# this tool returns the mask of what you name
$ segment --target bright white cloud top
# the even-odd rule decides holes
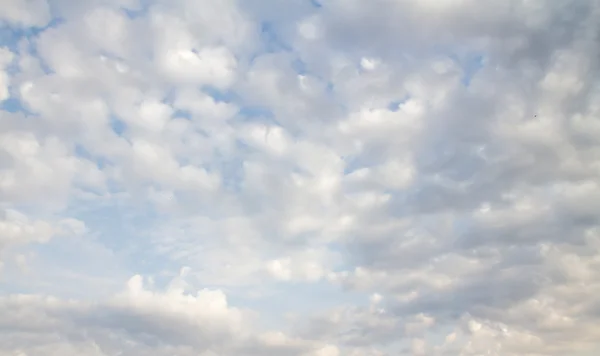
[[[285,0],[3,0],[0,8],[0,356],[353,356],[416,355],[588,356],[600,354],[600,2],[593,0],[443,0]]]

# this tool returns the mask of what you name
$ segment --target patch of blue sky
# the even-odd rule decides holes
[[[312,6],[316,8],[321,8],[323,6],[320,1],[314,0],[309,0]]]
[[[37,57],[37,51],[34,42],[35,38],[47,29],[57,27],[62,23],[62,19],[54,19],[47,25],[43,27],[37,27],[19,28],[4,26],[0,26],[0,47],[5,47],[12,51],[16,56],[22,50],[21,45],[26,44],[26,49],[32,56]],[[10,87],[10,97],[0,102],[0,109],[6,111],[14,113],[17,112],[22,112],[28,115],[32,114],[24,106],[18,97],[14,96],[14,88]],[[18,62],[16,58],[7,68],[7,73],[12,76],[19,72]],[[53,71],[40,59],[41,67],[47,75]]]
[[[274,24],[267,21],[261,22],[261,38],[265,46],[265,52],[269,53],[276,52],[292,52],[293,48],[289,44],[284,42],[278,34]]]
[[[121,7],[121,10],[127,15],[129,19],[135,19],[143,17],[147,15],[150,9],[150,8],[154,3],[154,1],[150,0],[138,0],[140,6],[135,8]]]
[[[171,117],[174,118],[190,120],[192,120],[192,115],[190,111],[189,110],[177,109],[173,112],[173,113]],[[118,133],[114,128],[112,129],[120,135],[120,133]]]
[[[20,113],[24,114],[26,119],[29,115],[34,117],[39,115],[38,113],[31,111],[28,107],[28,105],[23,103],[19,97],[19,94],[15,95],[15,88],[11,86],[9,89],[10,96],[6,99],[0,102],[0,110],[6,111],[12,113]]]
[[[367,146],[359,153],[355,155],[351,155],[343,157],[346,164],[344,170],[344,174],[350,174],[355,171],[364,168],[371,168],[385,163],[385,156],[382,149],[381,145],[373,144],[374,145]]]
[[[0,26],[0,45],[8,48],[14,52],[18,52],[21,40],[26,39],[30,41],[34,39],[47,29],[57,27],[64,22],[59,18],[54,18],[46,26],[40,27],[30,27],[22,28],[7,26]]]
[[[244,158],[239,156],[235,156],[234,158],[224,159],[220,159],[220,170],[222,173],[223,184],[224,188],[228,190],[237,194],[241,192],[242,185],[244,174],[243,166]]]
[[[479,52],[466,50],[462,52],[456,51],[451,51],[446,55],[453,61],[462,69],[462,73],[461,82],[465,87],[469,86],[472,80],[479,70],[483,68],[485,56]]]
[[[484,63],[485,57],[479,53],[475,55],[469,56],[463,64],[463,75],[462,82],[467,88],[471,83],[471,82],[479,70],[480,70],[484,67]]]
[[[65,212],[65,216],[71,216],[85,221],[88,228],[96,233],[99,241],[114,251],[124,251],[131,248],[131,244],[139,243],[146,241],[147,236],[152,230],[154,224],[161,222],[161,214],[149,205],[142,202],[127,204],[123,204],[117,200],[111,203],[107,203],[103,201],[86,201],[72,202],[70,208]]]
[[[400,109],[400,106],[407,102],[411,97],[410,95],[406,95],[405,97],[395,100],[394,100],[389,103],[387,108],[389,111],[396,112]]]
[[[221,168],[226,168],[230,169],[235,168],[235,171],[242,166],[244,161],[248,154],[253,152],[254,149],[246,142],[242,139],[236,137],[233,144],[233,153],[228,151],[224,154],[220,151],[216,151],[214,159],[220,164],[225,166]]]
[[[123,250],[117,252],[124,256],[123,261],[124,266],[129,270],[145,276],[164,276],[179,270],[182,266],[181,261],[172,258],[166,253],[161,253],[158,243],[152,243],[150,235],[146,235],[141,237],[137,236],[133,239],[138,243],[126,246]]]
[[[255,106],[249,105],[247,106],[243,106],[240,110],[239,114],[244,117],[248,121],[256,121],[267,122],[271,124],[275,124],[276,122],[275,117],[272,111],[263,106]]]
[[[117,135],[122,136],[123,136],[127,129],[127,124],[117,116],[115,115],[111,115],[110,120],[110,124],[111,128]]]
[[[30,279],[26,279],[22,277],[24,274],[14,259],[9,260],[4,260],[2,270],[3,274],[3,278],[0,279],[0,296],[3,296],[13,294],[17,295],[20,294],[29,294],[40,293],[40,287],[32,283]],[[26,257],[32,245],[26,247],[10,248],[3,250],[6,254],[10,253],[11,255],[15,254],[19,254]]]
[[[74,150],[74,155],[79,158],[86,160],[95,164],[98,169],[101,170],[105,169],[111,165],[111,162],[107,159],[103,157],[94,156],[82,145],[76,143]],[[78,188],[88,193],[94,194],[101,195],[101,192],[93,188],[80,186]],[[108,188],[109,193],[115,193],[121,190],[117,185],[110,185]]]
[[[335,87],[333,83],[330,81],[328,81],[326,85],[326,92],[329,94],[333,94],[334,92]]]
[[[243,122],[259,122],[268,125],[280,125],[273,112],[265,106],[251,103],[244,103],[240,96],[234,90],[220,90],[216,88],[208,86],[203,86],[202,91],[209,95],[218,102],[223,102],[235,104],[239,107],[239,112],[234,121]],[[313,75],[309,70],[306,64],[294,50],[291,45],[285,42],[279,34],[276,28],[277,24],[266,21],[261,23],[261,39],[263,46],[260,51],[251,56],[250,64],[258,57],[270,53],[278,53],[283,52],[292,54],[291,66],[298,75]],[[332,83],[327,83],[327,94],[334,95],[334,88]],[[313,5],[320,7],[316,2]]]
[[[217,102],[229,103],[235,105],[239,108],[236,117],[232,120],[232,124],[246,122],[252,122],[263,123],[266,125],[279,125],[272,111],[265,106],[249,104],[244,103],[240,95],[233,90],[222,90],[212,86],[203,86],[198,89],[208,95]],[[172,116],[192,120],[192,115],[189,111],[183,110],[176,110]],[[165,100],[165,103],[172,104],[174,97],[173,95],[168,95]]]
[[[352,245],[354,237],[353,235],[345,235],[342,239],[337,241],[331,242],[327,244],[327,249],[341,256],[351,256],[353,247]],[[342,258],[332,269],[334,272],[353,271],[357,266],[357,261],[346,258]]]
[[[114,202],[107,204],[103,201],[82,201],[72,203],[64,215],[72,217],[85,221],[87,227],[94,244],[101,246],[108,251],[128,269],[147,274],[158,273],[158,268],[166,265],[165,257],[146,251],[140,251],[140,246],[147,246],[148,236],[152,230],[153,224],[159,221],[159,216],[154,210],[143,204],[135,207]],[[105,275],[102,263],[90,265],[90,261],[84,260],[86,255],[76,248],[72,248],[73,242],[64,242],[59,238],[51,240],[48,244],[35,246],[31,249],[36,255],[57,268],[62,266],[67,270],[79,270],[83,266],[94,269],[91,274],[99,276]],[[110,268],[110,261],[103,262]],[[135,255],[133,259],[131,255]]]
[[[82,145],[76,143],[74,150],[74,155],[79,158],[86,160],[96,165],[99,170],[102,171],[110,167],[114,163],[105,157],[94,156]],[[105,203],[99,205],[86,202],[79,202],[75,200],[71,202],[74,207],[72,213],[74,214],[78,211],[86,211],[90,209],[95,209]],[[111,179],[107,179],[106,184],[107,192],[110,194],[116,194],[123,191],[123,187],[118,183]],[[99,197],[103,194],[101,190],[86,186],[78,185],[77,188],[84,192],[96,195]]]
[[[20,69],[18,63],[17,56],[16,54],[13,58],[12,62],[10,62],[7,66],[5,70],[8,75],[11,76],[12,76],[19,73]]]
[[[238,102],[240,98],[238,94],[231,90],[221,90],[213,86],[206,85],[202,87],[202,91],[207,94],[211,96],[214,100],[218,102],[233,103]]]
[[[83,145],[77,144],[76,144],[74,149],[76,157],[83,158],[88,160],[92,160],[94,159],[92,155],[87,150]]]
[[[22,105],[19,99],[12,96],[0,102],[0,110],[6,111],[12,113],[20,112],[25,110]]]
[[[57,237],[44,244],[30,244],[24,252],[26,256],[31,256],[26,261],[28,267],[38,272],[34,274],[26,274],[27,278],[19,278],[8,283],[17,286],[22,291],[27,291],[30,286],[38,293],[47,294],[59,297],[67,297],[94,300],[100,297],[108,297],[123,289],[126,281],[133,273],[129,272],[122,264],[119,256],[108,250],[89,236],[85,238],[73,238]],[[101,288],[89,288],[92,286],[101,286]]]
[[[124,193],[125,190],[121,183],[110,177],[106,179],[106,187],[107,193],[111,195],[111,196],[115,196],[120,193]],[[97,162],[100,170],[107,169],[110,165],[111,167],[113,163],[104,158],[100,158],[95,162]]]
[[[282,52],[292,54],[294,57],[291,64],[293,69],[295,70],[297,74],[302,75],[310,74],[306,64],[294,49],[292,45],[286,42],[278,32],[276,28],[277,24],[266,21],[261,23],[261,31],[260,31],[263,47],[260,52],[253,55],[250,60],[251,63],[256,58],[262,55],[270,53],[278,53]]]
[[[433,47],[432,51],[433,53],[440,56],[449,58],[457,64],[462,69],[463,73],[461,79],[461,83],[466,87],[468,87],[476,75],[484,66],[486,57],[484,53],[473,48],[447,45],[441,45]]]
[[[305,62],[300,58],[296,58],[292,60],[292,67],[296,72],[296,73],[300,75],[304,75],[307,74],[307,66]]]
[[[38,58],[41,68],[45,74],[52,74],[53,70],[49,67],[43,59],[39,57],[35,43],[35,39],[45,30],[59,26],[63,22],[59,18],[51,21],[48,25],[42,28],[32,28],[18,29],[6,27],[0,28],[0,47],[8,47],[13,53],[17,54],[24,50],[28,52],[32,56]],[[15,59],[8,69],[9,74],[16,74],[19,70],[17,61]],[[25,45],[25,48],[20,46]]]
[[[344,175],[348,175],[353,173],[363,168],[366,168],[365,163],[359,158],[361,157],[351,156],[346,156],[341,159],[343,159],[345,163],[344,168],[344,172],[343,170]]]
[[[81,145],[77,145],[75,149],[75,156],[93,163],[100,171],[106,167],[106,162],[102,158],[98,158],[92,157]],[[103,192],[103,189],[88,185],[84,184],[74,184],[77,188],[79,190],[88,194],[92,194],[98,197],[102,196]]]

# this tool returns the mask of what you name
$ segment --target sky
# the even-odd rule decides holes
[[[598,0],[85,0],[2,0],[0,15],[0,356],[591,356],[600,353],[600,4]]]

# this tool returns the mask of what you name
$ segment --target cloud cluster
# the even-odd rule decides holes
[[[291,355],[336,355],[337,349],[332,346],[318,346],[305,341],[292,339],[279,332],[252,333],[254,313],[229,306],[223,291],[205,289],[193,294],[186,293],[180,280],[176,280],[164,291],[151,291],[144,286],[142,276],[131,277],[124,291],[103,302],[91,302],[68,300],[32,295],[11,295],[0,299],[0,314],[2,318],[0,325],[2,331],[0,353],[10,355],[74,355],[78,354],[93,355],[132,355],[142,352],[152,355],[231,355],[235,354],[262,355],[272,352]]]
[[[478,355],[528,356],[593,355],[600,351],[600,219],[600,4],[593,0],[544,1],[406,0],[236,1],[97,0],[74,3],[66,0],[9,0],[0,19],[0,355],[23,356],[48,355],[287,355],[291,356]]]

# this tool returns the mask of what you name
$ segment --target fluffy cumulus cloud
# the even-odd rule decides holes
[[[539,1],[246,0],[92,0],[3,0],[0,13],[0,356],[134,356],[253,356],[458,356],[591,356],[600,353],[600,2],[593,0]]]

